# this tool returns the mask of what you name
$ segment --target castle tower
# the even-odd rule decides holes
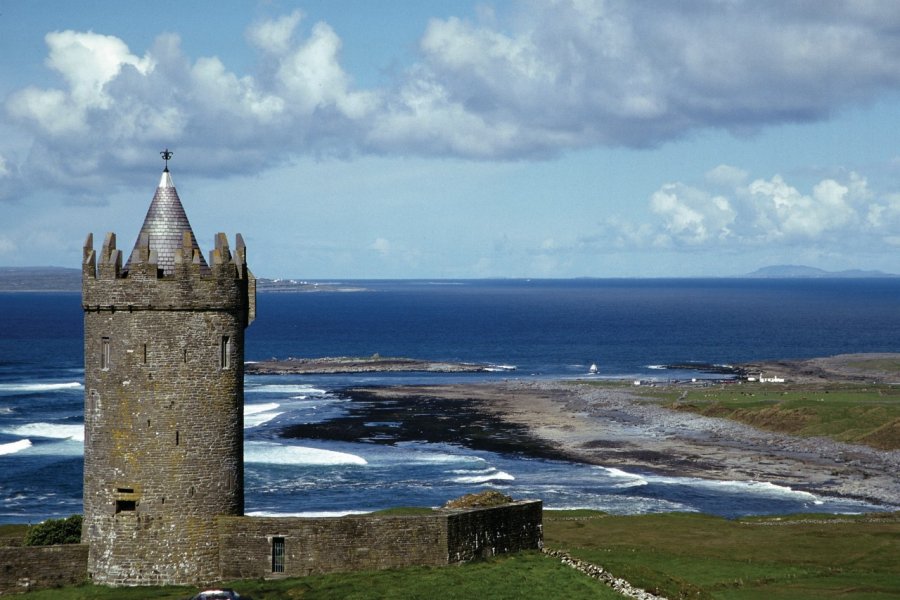
[[[84,515],[83,541],[90,544],[88,570],[94,582],[112,585],[181,584],[215,580],[219,571],[216,516],[243,514],[243,386],[244,330],[255,317],[255,279],[246,264],[246,247],[238,233],[233,254],[224,233],[217,234],[209,263],[204,260],[166,166],[129,260],[124,264],[113,233],[107,234],[98,255],[90,233],[84,246],[83,283],[85,382]]]

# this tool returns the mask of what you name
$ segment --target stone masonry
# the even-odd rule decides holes
[[[313,574],[421,566],[440,566],[460,563],[504,553],[540,549],[542,545],[542,503],[538,501],[522,501],[490,508],[437,510],[431,514],[404,516],[360,515],[334,518],[224,517],[219,520],[221,576],[226,579],[295,577]],[[279,539],[283,545],[283,560],[280,571],[275,568],[273,550]]]
[[[181,248],[173,248],[171,265],[160,267],[152,229],[145,224],[125,271],[114,234],[108,234],[98,256],[89,235],[84,248],[83,283],[85,382],[84,520],[83,541],[90,545],[88,572],[95,582],[116,585],[188,583],[215,579],[218,573],[217,515],[243,515],[243,359],[244,331],[255,313],[255,280],[246,265],[246,249],[239,234],[233,255],[224,234],[217,235],[209,266],[202,260],[185,217]],[[179,202],[166,171],[154,199]]]

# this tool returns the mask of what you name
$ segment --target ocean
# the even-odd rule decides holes
[[[421,441],[384,445],[367,440],[343,441],[290,439],[279,435],[284,428],[297,423],[321,423],[345,414],[350,400],[341,391],[351,386],[487,381],[493,378],[570,378],[584,375],[596,363],[601,378],[667,379],[705,376],[688,368],[662,369],[663,365],[728,364],[775,358],[808,358],[849,352],[900,352],[900,279],[780,279],[365,281],[343,282],[366,292],[263,293],[258,296],[258,318],[247,331],[246,359],[374,355],[483,363],[516,368],[498,373],[430,375],[412,373],[315,376],[250,376],[246,377],[245,444],[246,513],[269,515],[331,515],[370,511],[393,506],[434,506],[465,493],[491,487],[518,498],[541,497],[548,508],[592,508],[627,514],[667,511],[698,511],[727,517],[800,512],[856,512],[886,508],[846,499],[822,497],[764,482],[729,482],[673,477],[470,449],[463,445]],[[33,522],[80,512],[82,483],[83,399],[82,311],[77,293],[6,293],[0,301],[0,522]]]

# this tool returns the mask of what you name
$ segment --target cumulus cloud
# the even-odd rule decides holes
[[[13,117],[32,122],[43,133],[50,136],[87,133],[87,119],[88,110],[107,110],[117,99],[111,98],[104,87],[120,73],[124,66],[129,66],[144,74],[153,68],[153,60],[149,57],[140,58],[130,53],[125,43],[117,37],[77,31],[50,32],[45,38],[49,51],[46,65],[59,73],[69,87],[65,91],[56,89],[42,90],[31,87],[12,95],[8,103],[8,110]]]
[[[46,88],[29,87],[12,93],[6,101],[6,115],[30,132],[34,145],[23,171],[45,185],[56,185],[78,191],[96,184],[91,175],[128,178],[133,167],[146,164],[146,157],[163,145],[173,147],[198,170],[212,173],[257,171],[305,152],[326,152],[340,140],[340,131],[348,135],[340,144],[353,142],[355,130],[377,101],[377,94],[352,89],[352,82],[339,64],[340,40],[329,26],[317,22],[305,37],[295,31],[302,18],[299,12],[284,18],[258,24],[248,32],[248,39],[262,52],[264,68],[258,75],[238,75],[214,56],[191,59],[183,53],[178,35],[162,34],[142,57],[137,55],[120,38],[88,32],[52,32],[45,37],[50,52],[46,64],[61,76],[63,86]]]
[[[430,20],[420,39],[417,60],[382,89],[359,89],[341,64],[342,38],[327,22],[307,23],[300,11],[250,24],[245,39],[259,54],[255,72],[239,73],[216,57],[185,56],[177,36],[163,33],[148,50],[133,51],[120,37],[91,32],[66,31],[47,33],[47,66],[61,77],[59,85],[42,88],[32,86],[12,92],[4,105],[7,117],[30,133],[35,149],[19,171],[46,184],[78,188],[97,172],[108,178],[127,173],[160,144],[173,146],[198,169],[213,173],[258,171],[301,154],[356,153],[416,154],[488,159],[552,156],[573,149],[594,146],[650,147],[701,129],[720,128],[743,134],[775,123],[822,119],[847,106],[873,100],[900,87],[900,13],[891,2],[692,0],[688,2],[632,2],[625,0],[536,0],[512,8],[517,14],[500,16],[483,9],[471,19],[454,17]],[[720,235],[730,210],[723,206],[710,215],[691,204],[673,203],[661,195],[656,207],[672,219],[671,236],[699,240]],[[778,209],[795,215],[789,230],[798,235],[814,224],[802,221],[796,199],[773,182],[756,187],[758,196],[779,196]],[[735,186],[742,173],[719,171],[709,175],[717,185]],[[816,201],[828,199],[840,205],[838,189],[822,189]]]
[[[731,236],[730,227],[736,215],[728,199],[722,196],[713,196],[702,190],[681,184],[667,184],[652,195],[650,202],[651,210],[663,219],[665,229],[671,237],[687,244],[703,244],[715,239],[724,240]]]
[[[302,11],[295,11],[289,15],[274,19],[261,21],[251,26],[247,32],[247,39],[255,46],[265,52],[277,55],[282,55],[289,51],[296,28],[303,16]]]
[[[791,184],[781,175],[747,181],[748,172],[722,164],[706,174],[705,186],[676,182],[663,184],[649,199],[649,208],[658,220],[637,225],[620,219],[609,220],[603,225],[604,235],[591,241],[596,244],[602,239],[611,247],[658,247],[724,250],[766,246],[772,243],[809,246],[894,244],[900,223],[900,194],[876,194],[862,175],[852,172],[842,180],[826,178],[812,184],[807,192]],[[732,182],[726,193],[720,193],[726,181]]]

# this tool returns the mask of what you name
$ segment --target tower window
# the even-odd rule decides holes
[[[285,570],[285,537],[272,537],[272,573],[283,573]]]
[[[223,369],[227,369],[231,368],[231,336],[222,336],[220,344],[220,367]]]
[[[143,344],[143,363],[147,365],[148,359],[148,352],[147,343]]]
[[[136,509],[136,501],[132,500],[116,500],[116,506],[115,513],[126,512],[134,512]]]
[[[110,367],[110,337],[101,337],[101,348],[100,365],[102,370],[108,370]]]

